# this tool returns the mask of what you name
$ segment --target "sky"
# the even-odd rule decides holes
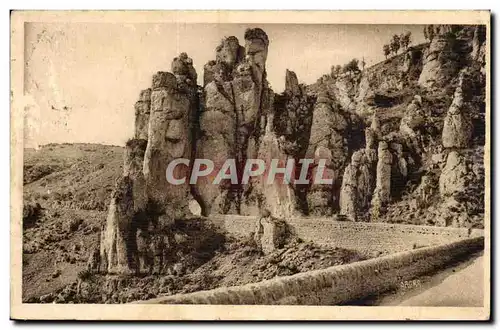
[[[200,24],[168,23],[164,24],[90,23],[26,23],[25,28],[25,68],[24,72],[25,128],[25,147],[33,147],[49,143],[80,142],[122,145],[134,134],[134,105],[138,98],[140,90],[150,87],[153,74],[158,71],[169,71],[172,59],[181,52],[186,52],[192,59],[198,74],[198,84],[202,84],[204,64],[215,58],[215,49],[222,38],[234,35],[244,44],[244,32],[246,28],[260,27],[268,34],[270,42],[266,68],[270,84],[274,91],[280,93],[284,88],[286,69],[295,71],[300,82],[310,84],[329,71],[332,65],[347,63],[352,58],[364,59],[368,67],[384,59],[381,47],[389,41],[392,35],[411,31],[413,44],[424,42],[422,25],[372,25],[268,24],[255,25],[241,24]]]

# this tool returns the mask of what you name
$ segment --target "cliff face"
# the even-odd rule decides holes
[[[434,26],[436,34],[429,43],[410,47],[401,54],[364,70],[324,76],[307,88],[310,94],[318,96],[313,121],[322,123],[313,129],[310,145],[316,144],[315,131],[321,136],[322,128],[326,127],[327,118],[337,123],[346,122],[337,115],[343,113],[343,118],[350,118],[350,133],[342,130],[342,124],[335,131],[338,137],[335,141],[348,140],[345,144],[337,143],[338,147],[330,150],[344,150],[335,157],[340,163],[341,175],[337,177],[341,182],[338,206],[332,202],[332,212],[353,220],[402,222],[424,224],[464,226],[481,226],[480,218],[484,211],[484,175],[483,162],[477,160],[482,156],[484,142],[485,50],[485,29],[481,26]],[[474,200],[465,207],[455,207],[463,190],[474,191]],[[443,186],[455,188],[454,198],[450,198],[450,191]],[[336,115],[329,114],[327,109],[336,109]],[[442,183],[440,192],[438,188],[438,181]],[[452,165],[464,163],[462,167]]]
[[[279,95],[272,91],[266,79],[267,52],[272,50],[267,34],[259,28],[246,30],[242,46],[236,37],[225,38],[215,50],[215,59],[204,66],[204,86],[196,86],[197,74],[189,57],[183,52],[172,61],[171,72],[159,72],[153,76],[151,87],[142,91],[135,106],[136,124],[135,136],[126,146],[123,176],[118,180],[110,202],[107,222],[101,237],[99,262],[94,263],[96,270],[112,273],[163,273],[170,272],[180,248],[175,232],[178,222],[192,217],[187,203],[194,197],[205,216],[218,213],[256,215],[265,210],[275,217],[285,218],[310,214],[333,215],[354,221],[381,221],[460,226],[481,226],[479,220],[484,212],[484,169],[481,159],[485,134],[485,31],[481,26],[440,26],[439,32],[429,43],[411,47],[401,54],[369,68],[332,76],[324,76],[311,86],[300,84],[297,75],[288,69],[285,73],[285,91]],[[267,167],[274,161],[283,168],[289,159],[296,162],[290,183],[279,179],[267,184],[267,176],[251,177],[246,183],[241,183],[248,159],[262,159]],[[208,159],[214,162],[214,172],[190,185],[191,168],[195,159]],[[321,170],[324,177],[333,179],[333,183],[326,185],[296,182],[303,169],[299,159],[313,159],[306,178],[312,178]],[[169,162],[187,158],[190,163],[175,167],[174,178],[187,177],[185,182],[175,185],[168,182],[165,175]],[[219,184],[211,183],[227,159],[234,159],[235,179],[223,178]],[[474,194],[470,202],[463,201],[466,194]]]

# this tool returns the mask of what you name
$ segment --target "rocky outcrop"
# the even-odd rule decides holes
[[[463,79],[461,78],[458,86],[455,91],[453,101],[445,117],[442,134],[442,143],[444,148],[467,148],[469,145],[471,140],[473,128],[469,115],[465,110],[463,93],[462,88],[462,83]]]
[[[439,178],[439,191],[442,201],[438,211],[437,224],[441,226],[453,226],[458,227],[467,226],[467,220],[469,219],[467,207],[469,203],[459,202],[463,198],[472,182],[472,174],[469,168],[468,162],[464,154],[456,151],[450,151],[446,160],[446,164],[443,169]],[[467,196],[469,200],[476,196]]]
[[[265,214],[257,220],[254,237],[254,240],[257,246],[262,252],[265,256],[284,246],[286,241],[288,232],[287,229],[287,225],[285,221],[271,216],[270,212],[265,212]]]
[[[466,86],[463,77],[455,87],[457,72],[470,60],[472,70],[480,71],[485,49],[483,28],[441,27],[424,53],[425,44],[413,47],[404,54],[362,71],[346,68],[343,73],[324,77],[314,87],[301,85],[295,72],[287,70],[285,74],[285,92],[275,95],[267,81],[266,66],[269,44],[268,35],[260,28],[246,30],[243,46],[235,36],[224,38],[215,50],[215,59],[205,64],[203,86],[197,86],[197,74],[189,57],[183,52],[172,61],[170,72],[158,72],[153,76],[151,88],[142,91],[135,106],[135,132],[125,151],[123,176],[119,179],[111,199],[106,225],[101,236],[99,252],[92,260],[91,269],[108,273],[165,273],[172,268],[183,239],[175,236],[174,227],[190,217],[188,203],[193,197],[198,201],[203,215],[220,213],[255,215],[265,208],[271,213],[260,219],[255,239],[265,254],[281,245],[283,227],[272,219],[297,216],[301,214],[332,215],[338,212],[351,220],[381,220],[389,203],[404,200],[403,192],[414,189],[414,210],[428,205],[437,208],[431,196],[438,187],[430,188],[426,178],[418,182],[421,173],[437,177],[442,167],[439,183],[440,201],[446,206],[438,223],[463,225],[466,220],[450,220],[458,205],[466,205],[466,213],[475,208],[463,202],[464,191],[468,191],[471,178],[481,178],[484,174],[473,175],[466,150],[476,143],[473,132],[485,113],[477,109],[483,106],[479,100],[483,87]],[[278,179],[268,184],[266,175],[250,178],[248,183],[241,183],[247,159],[262,159],[268,168],[273,159],[283,168],[290,159],[295,162],[290,183]],[[214,162],[214,173],[197,179],[196,184],[189,184],[191,164],[179,164],[172,175],[175,179],[187,178],[179,184],[170,184],[165,177],[168,164],[176,160],[195,158],[208,159]],[[333,184],[307,184],[295,182],[303,171],[298,159],[314,159],[306,175],[309,180],[323,171],[323,178],[333,178]],[[219,184],[212,184],[216,174],[228,159],[234,159],[237,181],[224,177]],[[443,121],[443,115],[451,100],[439,94],[439,86],[456,88],[454,98]],[[432,135],[442,127],[442,146],[450,150],[439,151]],[[406,106],[418,76],[418,85],[426,89]],[[472,108],[475,117],[469,116]]]
[[[151,89],[147,88],[149,89],[142,90],[140,94],[139,99],[135,105],[135,139],[141,139],[148,140],[148,129],[150,113],[151,99]]]
[[[343,177],[341,189],[340,194],[340,214],[346,216],[349,220],[354,221],[356,220],[358,208],[357,203],[357,182],[358,162],[352,161],[345,169]]]
[[[418,80],[419,85],[425,88],[429,88],[443,86],[450,82],[454,75],[460,70],[463,65],[463,54],[470,51],[468,44],[469,40],[464,35],[467,29],[463,26],[457,25],[435,25],[434,29],[436,32],[423,56],[423,65],[421,73]]]
[[[448,43],[446,39],[440,36],[439,36],[432,40],[428,49],[425,51],[424,56],[423,68],[418,81],[419,85],[426,87],[431,87],[440,79],[442,79],[442,62],[440,59],[441,54],[443,53],[448,46]]]
[[[252,180],[251,184],[252,189],[251,193],[252,197],[248,199],[246,203],[247,209],[250,209],[251,204],[255,201],[259,202],[257,210],[264,208],[270,211],[273,216],[284,218],[299,215],[299,209],[293,185],[292,177],[289,178],[290,182],[286,182],[285,175],[276,175],[272,182],[268,182],[269,171],[266,175],[260,176]],[[284,138],[278,138],[272,127],[272,121],[268,121],[265,134],[262,139],[259,150],[258,159],[263,160],[265,165],[270,166],[274,158],[280,168],[286,168],[288,160],[293,160],[293,158],[285,152],[286,144]]]
[[[99,265],[92,268],[108,273],[159,273],[163,272],[172,251],[170,250],[172,238],[171,227],[176,219],[185,218],[188,213],[189,179],[190,172],[188,164],[177,166],[173,174],[174,178],[186,178],[185,184],[173,185],[167,181],[166,172],[169,163],[180,158],[190,159],[192,152],[192,122],[193,112],[197,111],[198,105],[196,80],[197,76],[192,64],[192,60],[184,53],[172,61],[172,73],[159,72],[153,76],[151,89],[147,89],[142,92],[136,106],[136,138],[127,142],[124,157],[123,176],[118,180],[110,202],[106,224],[101,235]],[[149,116],[148,124],[145,123]]]
[[[251,179],[249,183],[245,188],[243,202],[241,206],[241,213],[248,214],[255,214],[258,209],[266,208],[275,216],[285,218],[298,215],[307,208],[307,203],[302,203],[306,200],[307,184],[296,184],[295,182],[302,170],[299,160],[304,158],[308,146],[314,100],[306,94],[304,86],[298,83],[298,79],[294,72],[287,70],[286,77],[285,92],[279,95],[274,95],[274,98],[264,97],[271,101],[268,105],[264,104],[263,111],[265,115],[261,118],[260,125],[266,124],[264,130],[260,132],[260,138],[256,141],[258,145],[249,145],[249,155],[253,155],[252,150],[257,150],[256,158],[263,161],[268,171],[262,175]],[[293,166],[287,169],[288,174],[287,181],[282,173],[276,175],[274,180],[269,177],[269,169],[273,161],[280,168],[286,168],[290,161]]]
[[[471,58],[474,60],[484,64],[485,63],[486,49],[486,25],[478,25],[474,27],[474,33],[473,37],[472,44]]]
[[[144,177],[142,172],[144,155],[146,148],[147,140],[131,140],[127,143],[124,158],[124,175],[117,181],[114,192],[112,194],[105,226],[100,238],[100,263],[98,267],[92,266],[107,273],[134,273],[137,271],[139,252],[136,246],[134,236],[137,225],[137,220],[136,215],[145,210],[147,202]]]
[[[376,173],[376,186],[372,203],[372,214],[374,218],[378,218],[390,200],[391,194],[391,172],[393,157],[388,147],[387,142],[381,141],[378,147],[378,159]]]
[[[474,66],[460,70],[458,77],[458,84],[455,90],[453,100],[444,119],[442,135],[442,145],[445,149],[446,161],[439,178],[439,192],[441,199],[438,222],[442,226],[469,226],[471,222],[471,215],[474,215],[479,208],[475,207],[483,202],[482,193],[478,194],[477,187],[482,186],[480,182],[484,180],[481,171],[475,171],[471,165],[474,154],[470,152],[474,127],[470,117],[478,112],[477,103],[472,102],[472,95],[475,88],[474,78],[478,73],[473,72]]]
[[[424,123],[425,119],[425,114],[422,108],[422,100],[419,95],[415,95],[413,99],[407,108],[403,117],[400,122],[399,131],[403,137],[414,139],[417,137],[416,129]]]
[[[373,213],[372,219],[382,221],[418,221],[425,218],[422,213],[431,215],[425,219],[432,223],[464,224],[462,220],[444,221],[436,220],[441,203],[452,205],[439,193],[438,184],[439,173],[446,165],[447,154],[454,150],[469,158],[472,149],[485,142],[475,136],[484,136],[484,70],[485,26],[435,25],[427,37],[430,43],[410,47],[401,54],[366,69],[358,75],[342,73],[340,67],[334,67],[331,74],[323,76],[308,89],[318,97],[314,112],[309,154],[314,154],[316,140],[321,141],[316,144],[327,149],[332,156],[336,150],[345,150],[331,157],[333,163],[338,159],[346,159],[336,176],[342,183],[340,190],[340,212],[349,218],[360,220],[367,204]],[[340,130],[339,139],[330,139],[334,134],[328,135],[329,120],[335,116],[327,111],[333,109],[355,113],[362,119],[365,128],[370,122],[369,116],[374,115],[371,127],[365,130],[362,143],[353,144],[354,137],[361,137],[359,130],[350,134]],[[387,142],[387,152],[380,154],[373,150],[381,168],[377,173],[376,165],[371,170],[368,162],[364,165],[362,153],[375,149],[380,142]],[[316,200],[325,200],[311,188],[308,200],[317,210],[327,203],[321,202],[311,203]],[[401,213],[408,204],[417,212],[411,217]],[[379,188],[375,191],[368,189],[370,179],[374,182],[379,179]],[[331,140],[340,141],[343,137],[348,143],[334,147]],[[466,184],[465,191],[473,191],[476,184]],[[475,214],[469,209],[480,210],[468,204],[466,214]],[[462,191],[455,199],[464,205]],[[316,114],[325,113],[320,120],[316,124]],[[348,117],[344,116],[348,129],[352,127]],[[421,87],[425,88],[416,95],[410,94]],[[425,178],[433,179],[432,190]],[[348,77],[355,78],[351,87],[348,83]],[[449,90],[456,90],[455,97],[450,97]],[[422,209],[423,205],[428,205],[433,211]],[[392,161],[384,164],[384,158]],[[469,168],[467,176],[472,180]],[[359,149],[364,142],[364,151]],[[408,103],[410,97],[414,98]]]
[[[464,191],[466,184],[467,168],[466,161],[463,155],[456,151],[451,151],[448,155],[446,160],[446,164],[442,171],[439,181],[439,189],[441,196],[446,197],[452,196],[459,192]]]
[[[162,212],[168,216],[179,217],[188,213],[188,197],[190,193],[189,181],[179,185],[174,185],[168,182],[166,175],[167,166],[176,159],[184,158],[191,159],[191,139],[190,124],[191,112],[196,109],[195,77],[189,75],[189,68],[193,66],[187,64],[183,67],[179,64],[180,59],[174,60],[172,66],[176,75],[166,72],[158,72],[153,78],[153,89],[151,97],[151,110],[149,130],[149,137],[144,162],[144,176],[146,181],[149,200],[162,207]],[[184,164],[175,167],[173,177],[178,178],[189,177],[189,167]]]
[[[226,38],[216,50],[216,62],[210,62],[205,67],[205,103],[204,110],[200,115],[200,137],[197,141],[196,152],[197,158],[206,158],[214,161],[216,170],[220,169],[223,163],[228,159],[234,159],[239,178],[241,178],[246,160],[250,158],[256,158],[263,127],[262,120],[270,107],[271,93],[266,78],[265,64],[269,42],[267,35],[262,29],[248,29],[245,33],[245,44],[244,51],[235,37]],[[198,181],[197,188],[199,195],[207,209],[202,213],[240,213],[244,190],[242,186],[228,180],[224,180],[218,185],[211,184],[213,177]]]
[[[204,86],[215,80],[220,81],[231,81],[234,75],[237,65],[243,61],[245,57],[245,48],[239,44],[238,38],[232,36],[222,40],[220,45],[216,49],[216,60],[208,62],[204,67]]]
[[[345,216],[352,221],[356,221],[361,214],[365,214],[370,207],[376,180],[376,174],[374,171],[374,167],[377,162],[377,154],[376,150],[366,148],[355,151],[352,155],[350,164],[345,169],[342,180],[342,184],[340,192],[340,214]]]
[[[412,210],[415,211],[418,209],[424,209],[428,207],[433,201],[431,199],[438,187],[438,185],[434,177],[429,175],[424,175],[421,179],[420,183],[415,191],[416,198],[415,199],[414,205],[412,205]]]
[[[333,179],[333,185],[313,185],[308,193],[308,201],[310,213],[314,214],[323,215],[331,214],[339,209],[339,198],[343,172],[349,161],[349,146],[348,142],[350,118],[347,114],[343,112],[332,97],[328,92],[324,92],[319,95],[316,103],[314,107],[311,128],[311,132],[306,157],[317,159],[322,158],[326,160],[326,171],[325,176]]]
[[[336,96],[341,107],[346,111],[353,111],[357,109],[357,102],[356,97],[358,93],[358,89],[359,83],[361,79],[361,74],[348,72],[350,73],[345,74],[335,81]]]

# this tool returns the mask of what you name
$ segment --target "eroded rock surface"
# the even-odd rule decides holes
[[[286,242],[288,230],[287,229],[287,225],[285,221],[274,217],[268,212],[258,219],[256,225],[254,237],[254,240],[260,250],[266,255],[267,255],[284,246]]]
[[[455,91],[453,101],[445,117],[442,134],[442,143],[445,148],[466,148],[469,146],[472,135],[473,129],[469,114],[465,111],[464,102],[464,98],[462,90],[462,85],[461,82]]]
[[[219,170],[226,159],[234,159],[239,178],[241,178],[246,160],[250,158],[256,158],[263,128],[262,120],[269,108],[272,97],[266,78],[265,64],[269,42],[268,37],[262,29],[248,29],[245,33],[245,47],[240,46],[238,40],[234,37],[225,38],[216,50],[216,62],[210,62],[205,67],[205,105],[204,110],[200,115],[200,137],[197,142],[196,151],[197,157],[210,159],[214,161],[216,170]],[[240,213],[244,190],[241,185],[225,179],[218,185],[210,184],[214,178],[209,177],[198,181],[197,187],[200,196],[206,206],[205,213]]]
[[[466,184],[467,171],[467,167],[466,160],[463,155],[456,151],[451,151],[448,155],[446,160],[446,164],[442,171],[439,181],[439,189],[441,196],[445,197],[448,196],[452,196],[456,193],[464,191]]]
[[[152,88],[141,92],[140,99],[136,105],[136,138],[127,142],[124,158],[123,175],[118,181],[112,195],[105,227],[101,234],[99,267],[91,266],[107,273],[159,273],[163,272],[171,253],[170,249],[172,240],[170,228],[176,219],[188,216],[188,198],[190,194],[189,179],[189,164],[175,167],[173,178],[186,178],[185,184],[175,185],[168,182],[166,176],[167,166],[174,160],[182,158],[191,159],[192,149],[192,123],[193,111],[197,111],[198,105],[196,80],[197,76],[191,60],[184,52],[172,61],[173,74],[168,72],[159,72],[152,77]],[[149,116],[149,123],[145,123]]]
[[[372,203],[372,213],[375,218],[379,217],[381,212],[383,212],[384,208],[390,200],[391,194],[391,170],[393,159],[393,157],[385,141],[380,141],[378,148],[378,158],[376,174],[376,186]]]
[[[204,66],[203,86],[197,86],[197,74],[188,55],[184,53],[173,59],[170,72],[159,72],[153,76],[151,88],[142,91],[135,106],[136,120],[134,139],[127,144],[123,175],[117,184],[111,200],[106,226],[102,234],[99,255],[91,264],[91,268],[111,273],[163,273],[171,270],[176,259],[172,255],[180,247],[171,228],[190,215],[188,204],[194,198],[199,204],[203,215],[220,213],[255,215],[265,208],[270,211],[269,216],[260,219],[255,239],[266,254],[280,245],[284,228],[272,219],[310,214],[328,216],[339,213],[354,221],[383,221],[389,204],[398,202],[416,211],[427,205],[435,211],[437,224],[463,226],[469,221],[466,215],[482,210],[461,201],[470,181],[478,182],[484,173],[476,175],[464,150],[479,141],[474,132],[483,119],[481,89],[468,86],[483,82],[484,30],[458,26],[440,26],[430,44],[409,48],[398,58],[390,59],[377,67],[360,70],[352,67],[320,79],[314,87],[302,85],[294,71],[285,71],[285,92],[276,95],[267,82],[266,64],[269,48],[269,36],[258,27],[245,32],[243,45],[235,36],[224,38],[215,50],[215,59]],[[282,168],[291,160],[295,162],[291,182],[284,182],[282,174],[269,185],[265,174],[241,183],[247,159],[262,159],[267,169],[275,159]],[[173,177],[187,179],[177,186],[167,182],[165,175],[169,163],[176,160],[210,159],[215,165],[213,173],[189,184],[192,163],[176,165]],[[333,184],[297,183],[303,167],[298,161],[304,158],[312,159],[305,177],[312,181],[321,171],[324,178],[333,179]],[[227,159],[233,159],[236,181],[226,177],[214,185],[215,176]],[[439,96],[439,87],[456,89],[453,100]],[[453,150],[440,150],[434,135],[442,131],[442,147]],[[468,60],[473,63],[466,73],[458,74]],[[466,87],[465,74],[475,77]],[[441,207],[430,197],[439,194]],[[418,84],[422,88],[417,95],[411,95]],[[464,205],[459,212],[455,202]],[[457,53],[468,55],[461,60]],[[397,216],[397,210],[392,210],[391,216]],[[419,178],[422,172],[430,175]],[[456,221],[451,214],[459,214]]]
[[[132,237],[135,233],[138,224],[136,216],[145,210],[147,201],[144,176],[142,172],[144,155],[147,142],[146,140],[131,140],[127,143],[124,158],[124,175],[117,182],[114,191],[112,195],[104,230],[101,234],[99,266],[93,265],[90,267],[109,273],[136,273],[138,264],[138,250]]]
[[[135,139],[143,139],[148,140],[148,129],[150,112],[151,102],[151,89],[147,88],[149,89],[142,90],[140,94],[139,100],[135,103]]]

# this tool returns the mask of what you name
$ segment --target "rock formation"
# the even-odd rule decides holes
[[[393,157],[388,147],[387,142],[381,141],[378,147],[378,159],[376,173],[376,186],[372,203],[372,213],[375,218],[379,217],[384,208],[390,200],[391,194],[391,169],[392,165]]]
[[[444,167],[439,180],[439,189],[441,196],[446,197],[452,196],[457,193],[463,191],[466,185],[467,168],[466,161],[463,155],[456,151],[451,151],[448,155],[445,167]]]
[[[141,91],[139,99],[135,105],[135,139],[141,139],[148,140],[148,130],[150,113],[151,99],[151,89],[147,89]]]
[[[251,212],[250,208],[253,201],[260,201],[258,208],[267,208],[274,217],[287,218],[299,214],[295,192],[293,188],[293,178],[289,178],[290,182],[286,183],[284,175],[276,175],[271,184],[267,181],[269,173],[266,175],[260,176],[252,180],[251,185],[252,191],[250,191],[251,197],[246,200],[246,208],[249,213]],[[281,168],[286,168],[288,160],[293,160],[293,158],[285,152],[285,140],[278,137],[272,127],[272,121],[268,121],[265,134],[262,138],[257,159],[263,160],[268,167],[274,159]]]
[[[167,273],[176,259],[175,254],[180,245],[172,231],[174,224],[191,217],[188,204],[193,197],[199,204],[203,215],[220,213],[255,215],[265,208],[271,213],[259,220],[255,239],[265,254],[281,244],[283,229],[277,218],[286,218],[303,214],[328,215],[339,213],[354,221],[383,220],[385,212],[392,202],[403,199],[403,192],[409,189],[414,195],[414,209],[436,204],[431,197],[437,189],[443,206],[441,219],[435,222],[447,225],[465,225],[467,212],[482,212],[483,208],[462,202],[466,190],[471,189],[470,182],[484,177],[484,170],[471,168],[468,150],[478,143],[473,134],[483,118],[482,103],[477,101],[484,93],[484,72],[485,32],[482,27],[441,26],[429,45],[420,45],[409,50],[390,67],[381,65],[360,71],[355,69],[320,79],[315,85],[303,86],[294,72],[286,70],[284,93],[274,94],[267,80],[266,65],[269,43],[267,34],[258,28],[245,31],[243,46],[235,36],[223,39],[215,51],[215,59],[204,66],[203,86],[197,86],[197,74],[189,57],[183,52],[172,61],[170,72],[157,72],[153,77],[151,87],[141,91],[135,106],[135,132],[125,149],[123,173],[112,195],[106,224],[101,236],[99,252],[94,253],[90,268],[108,273]],[[263,159],[267,169],[274,158],[282,168],[290,160],[295,162],[290,184],[278,179],[267,185],[267,176],[251,177],[247,183],[241,183],[247,159]],[[191,164],[194,158],[208,159],[214,162],[214,172],[190,185]],[[310,179],[323,169],[324,177],[334,179],[331,185],[296,183],[303,169],[298,161],[303,158],[314,159],[305,176]],[[238,182],[225,178],[218,184],[211,184],[227,159],[234,159]],[[443,122],[443,115],[450,101],[433,103],[441,86],[457,89]],[[166,180],[167,165],[182,158],[191,161],[174,167],[173,178],[186,180],[176,185]],[[467,85],[467,71],[455,77],[466,64],[472,60],[469,72],[480,77]],[[437,149],[435,139],[429,136],[442,129],[442,151]],[[410,95],[407,86],[418,85],[426,89],[420,95]],[[439,186],[431,189],[427,178],[437,181],[440,169]],[[466,210],[453,220],[457,205]],[[420,182],[416,181],[421,173],[425,174]]]
[[[486,26],[482,25],[478,25],[474,27],[474,34],[472,44],[472,48],[471,55],[472,59],[481,63],[485,64],[486,46]]]
[[[422,100],[419,95],[415,95],[412,101],[408,106],[404,115],[400,122],[399,131],[401,135],[406,141],[406,143],[410,146],[417,152],[421,152],[420,135],[417,130],[425,123],[426,119],[426,115],[422,107]]]
[[[327,175],[334,180],[332,186],[318,185],[312,186],[308,194],[309,212],[321,215],[328,214],[338,210],[340,190],[342,179],[342,174],[349,160],[348,146],[348,130],[350,122],[348,117],[335,103],[331,96],[327,91],[320,94],[314,107],[309,144],[306,156],[313,159],[316,154],[320,154],[326,156],[321,158],[327,159]]]
[[[460,69],[463,64],[462,60],[463,54],[470,51],[468,44],[468,38],[464,36],[468,29],[463,26],[457,25],[436,25],[433,27],[436,34],[432,39],[428,48],[424,54],[423,65],[421,73],[419,77],[418,84],[425,88],[429,88],[443,86],[450,82],[453,77]]]
[[[443,35],[439,34],[430,42],[429,48],[425,51],[424,55],[423,68],[418,81],[419,85],[426,87],[431,87],[437,82],[446,77],[443,76],[442,70],[444,62],[444,53],[446,49],[450,47],[449,41]]]
[[[191,112],[196,111],[198,107],[197,100],[196,74],[192,65],[192,60],[183,52],[179,57],[174,59],[172,63],[172,73],[160,72],[153,76],[153,86],[151,98],[151,110],[148,142],[144,160],[144,176],[146,181],[149,200],[159,206],[163,214],[168,217],[181,217],[188,213],[188,198],[190,194],[189,182],[186,178],[185,184],[173,185],[168,182],[166,176],[167,167],[173,160],[183,158],[190,159],[192,148],[192,134],[190,126]],[[190,173],[188,165],[180,165],[175,167],[174,178],[189,177]]]
[[[366,148],[355,151],[352,155],[350,164],[346,167],[343,175],[340,193],[340,214],[346,216],[349,220],[354,221],[358,220],[359,215],[365,213],[370,207],[376,180],[375,166],[377,162],[377,151],[373,149],[373,143],[366,145]],[[367,134],[372,134],[372,130],[368,127]]]
[[[267,255],[278,249],[283,247],[286,241],[288,232],[287,225],[285,221],[271,216],[269,211],[265,211],[263,215],[257,220],[254,237],[254,240],[260,250],[266,255]]]
[[[472,135],[473,127],[468,113],[466,113],[464,105],[464,98],[462,88],[463,76],[461,76],[457,87],[455,91],[453,101],[447,112],[444,122],[442,134],[442,143],[444,148],[468,148]]]
[[[136,248],[135,237],[130,237],[135,235],[137,225],[138,215],[146,209],[147,200],[145,182],[143,174],[143,162],[147,141],[145,140],[131,140],[127,143],[124,158],[124,170],[123,177],[119,178],[116,184],[115,189],[112,195],[104,230],[101,234],[100,249],[100,264],[97,268],[108,273],[136,273],[139,260],[140,251]]]
[[[189,166],[177,166],[177,170],[173,173],[175,178],[186,177],[186,183],[179,185],[169,184],[165,175],[168,164],[175,159],[184,158],[190,159],[192,151],[192,139],[191,124],[192,112],[198,109],[196,73],[187,54],[183,53],[172,61],[172,73],[159,72],[153,76],[152,87],[141,92],[140,100],[136,105],[136,138],[127,143],[124,158],[123,176],[118,180],[110,202],[105,228],[101,234],[100,251],[100,265],[96,268],[108,273],[162,273],[171,252],[169,248],[171,243],[170,227],[176,218],[184,218],[187,214],[187,204],[190,191],[189,182]],[[149,124],[144,123],[149,116]]]
[[[247,29],[245,33],[245,46],[243,50],[236,37],[230,37],[226,39],[217,47],[216,61],[205,65],[205,105],[204,110],[200,115],[200,137],[197,142],[196,151],[197,158],[207,158],[213,160],[217,170],[228,159],[235,159],[240,179],[246,159],[257,157],[259,140],[263,123],[261,121],[270,106],[270,98],[271,92],[267,84],[265,65],[269,42],[267,35],[262,29]],[[218,185],[210,184],[211,178],[200,180],[197,189],[207,209],[202,213],[240,213],[242,196],[244,192],[241,185],[224,180]]]

